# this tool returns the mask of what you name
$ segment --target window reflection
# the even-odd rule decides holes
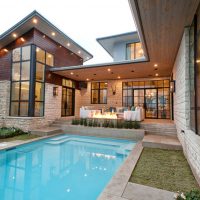
[[[42,63],[45,63],[45,51],[41,49],[38,47],[36,49],[36,60]]]
[[[136,59],[141,58],[145,55],[144,54],[141,43],[139,42],[135,43],[133,43],[127,44],[126,50],[127,52],[127,60],[132,60]]]
[[[53,66],[54,64],[54,58],[52,54],[48,53],[46,53],[46,64],[49,66]]]

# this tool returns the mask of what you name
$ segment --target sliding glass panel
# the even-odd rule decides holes
[[[45,65],[41,64],[37,62],[36,65],[36,81],[44,81],[45,71]]]
[[[18,114],[19,102],[11,102],[11,116],[18,116]]]
[[[14,62],[22,60],[21,59],[21,49],[19,48],[17,48],[13,50],[12,53],[12,61]]]
[[[157,90],[155,89],[146,89],[145,92],[145,99],[146,113],[146,117],[149,118],[157,118]]]
[[[28,102],[20,102],[20,116],[28,116]]]
[[[53,66],[54,64],[54,56],[52,54],[48,53],[46,53],[46,64],[49,66]]]
[[[21,98],[19,99],[24,100],[28,100],[29,98],[29,82],[21,82]]]
[[[22,47],[22,60],[30,60],[31,47],[29,46],[24,46],[26,47]]]
[[[22,62],[21,66],[22,64],[21,73],[21,80],[30,80],[30,62]]]
[[[20,79],[20,63],[13,63],[12,68],[12,80],[15,81],[19,81]]]
[[[44,84],[39,82],[36,82],[35,89],[35,101],[43,101],[44,99]]]
[[[20,84],[19,82],[13,82],[12,85],[12,93],[11,98],[12,102],[13,100],[17,100],[18,102],[19,98]]]
[[[44,51],[41,49],[37,47],[36,50],[36,60],[40,62],[45,63],[45,51]]]

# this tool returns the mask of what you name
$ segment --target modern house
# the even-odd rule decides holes
[[[50,124],[56,119],[69,116],[79,116],[81,107],[90,106],[97,110],[113,107],[124,107],[139,106],[144,108],[144,117],[156,120],[161,119],[173,120],[176,125],[178,137],[183,147],[186,156],[194,173],[200,182],[200,68],[200,17],[199,0],[148,1],[129,0],[130,6],[137,28],[138,32],[98,39],[98,41],[113,57],[115,62],[91,65],[83,65],[84,61],[91,59],[92,55],[58,29],[42,16],[35,11],[0,36],[0,126],[15,126],[30,130],[35,127],[45,126]],[[125,53],[120,53],[121,49]]]

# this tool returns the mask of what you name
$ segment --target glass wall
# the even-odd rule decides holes
[[[127,44],[126,51],[127,51],[126,54],[126,59],[129,60],[133,60],[138,58],[142,58],[144,56],[142,46],[140,42],[136,42],[138,43],[133,43]]]
[[[107,82],[92,82],[91,85],[91,103],[94,104],[106,104],[107,102]]]
[[[10,115],[13,116],[35,116],[35,117],[44,115],[44,99],[45,77],[45,65],[53,66],[54,59],[53,55],[52,55],[37,47],[33,45],[28,45],[30,46],[26,46],[14,49],[12,53],[12,60],[11,93],[11,98]]]
[[[74,114],[74,110],[75,94],[75,82],[71,80],[65,79],[63,79],[62,82],[63,87],[62,88],[62,105],[61,112],[62,116],[73,116]]]
[[[144,108],[145,110],[145,117],[148,118],[154,118],[169,119],[170,117],[170,97],[169,80],[151,80],[149,81],[139,81],[127,82],[123,82],[123,99],[122,99],[124,108],[125,107],[140,106]]]
[[[28,116],[29,96],[30,76],[30,72],[31,46],[27,46],[19,48],[18,48],[12,51],[12,68],[11,89],[11,105],[10,114],[13,116]]]

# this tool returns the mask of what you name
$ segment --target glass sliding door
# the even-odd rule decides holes
[[[133,91],[134,99],[133,97],[134,103],[135,108],[137,106],[144,107],[144,89],[133,89]]]
[[[148,118],[158,118],[158,109],[157,94],[157,89],[145,89],[145,117]]]
[[[74,102],[75,90],[72,88],[63,87],[62,90],[62,117],[67,116],[73,116],[74,114]]]

